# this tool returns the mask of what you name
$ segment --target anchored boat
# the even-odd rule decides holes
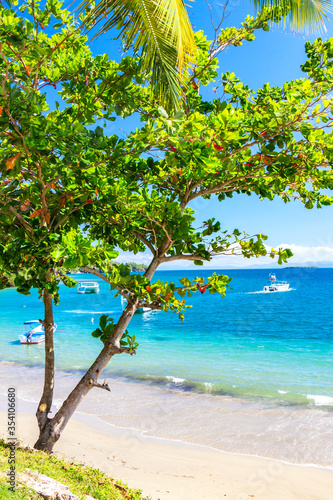
[[[286,281],[280,281],[276,279],[276,275],[273,273],[269,275],[270,279],[268,283],[264,287],[263,291],[266,292],[277,292],[288,291],[290,287],[290,284]]]
[[[87,281],[82,281],[78,283],[77,291],[82,294],[87,293],[99,293],[99,286],[97,282]]]
[[[24,334],[18,336],[21,344],[39,344],[45,342],[45,334],[44,327],[39,320],[30,320],[32,321],[27,321],[23,323],[24,329]],[[57,331],[56,330],[57,326],[55,323],[53,326],[53,332]]]

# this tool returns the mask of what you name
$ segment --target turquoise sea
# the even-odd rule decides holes
[[[280,268],[275,270],[278,280],[288,280],[291,288],[288,292],[262,293],[271,270],[216,270],[218,274],[232,276],[231,288],[224,299],[208,293],[195,295],[187,301],[194,306],[186,311],[184,324],[175,314],[153,311],[135,315],[129,327],[130,333],[136,335],[140,344],[136,356],[123,355],[114,357],[104,373],[111,388],[111,396],[103,391],[92,391],[79,410],[100,415],[108,422],[127,427],[138,428],[149,434],[204,444],[228,451],[269,456],[292,462],[332,466],[333,400],[333,269]],[[100,293],[95,295],[82,295],[61,285],[61,304],[55,308],[56,331],[55,336],[56,363],[58,370],[55,401],[60,404],[66,393],[98,354],[101,344],[90,335],[98,324],[99,316],[106,313],[117,320],[122,310],[120,298],[114,298],[107,284],[99,279]],[[16,381],[23,399],[38,401],[42,382],[43,344],[31,346],[20,345],[17,339],[24,321],[43,317],[43,309],[36,292],[29,296],[19,295],[15,289],[0,291],[0,377]],[[176,282],[183,277],[208,276],[212,271],[198,269],[191,271],[159,271],[155,278]],[[89,275],[79,275],[75,279],[88,279]]]

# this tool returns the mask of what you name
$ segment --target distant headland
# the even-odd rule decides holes
[[[283,269],[305,269],[318,268],[318,266],[288,266]]]

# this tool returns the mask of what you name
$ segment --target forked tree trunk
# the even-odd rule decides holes
[[[39,437],[34,446],[37,449],[51,453],[55,444],[60,437],[62,432],[73,414],[82,400],[93,387],[100,387],[109,390],[108,386],[97,382],[104,369],[115,354],[119,354],[127,350],[120,346],[120,341],[124,332],[137,308],[138,303],[128,304],[120,317],[118,322],[115,326],[111,337],[109,341],[105,343],[103,348],[94,362],[64,402],[59,410],[52,419],[47,416],[51,408],[53,395],[54,369],[53,329],[49,326],[53,324],[52,303],[52,298],[48,292],[44,295],[45,319],[45,378],[43,394],[36,414],[40,431]],[[156,270],[160,263],[160,256],[155,256],[144,275],[147,279],[151,280]],[[98,272],[87,269],[88,271],[92,272],[106,281],[108,280]],[[163,241],[162,246],[167,244]]]
[[[60,437],[62,432],[73,414],[82,400],[93,387],[109,388],[97,382],[102,372],[114,355],[123,352],[123,350],[120,345],[120,340],[136,309],[136,304],[129,304],[124,311],[114,329],[112,337],[104,346],[102,350],[94,362],[64,402],[59,410],[52,419],[47,417],[42,419],[36,412],[40,431],[39,437],[34,446],[37,449],[51,453],[55,444]]]

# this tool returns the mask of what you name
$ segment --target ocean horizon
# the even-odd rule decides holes
[[[290,290],[283,292],[264,293],[263,288],[269,277],[269,269],[215,270],[217,274],[225,274],[234,277],[225,298],[209,294],[196,294],[187,301],[194,307],[186,311],[183,324],[173,312],[151,311],[135,315],[129,326],[129,333],[136,335],[139,345],[136,356],[123,355],[114,357],[102,375],[109,383],[112,393],[93,389],[77,410],[93,414],[112,424],[137,429],[149,435],[202,444],[226,451],[276,458],[287,462],[332,467],[333,397],[332,368],[333,340],[332,269],[293,267],[272,269],[278,279],[290,282]],[[61,284],[60,305],[55,307],[54,317],[57,324],[55,347],[57,374],[55,389],[55,410],[94,360],[103,344],[90,335],[97,326],[101,314],[108,314],[116,320],[123,310],[120,297],[114,298],[107,283],[93,277],[100,284],[100,294],[83,296]],[[0,291],[0,377],[3,382],[16,384],[19,398],[38,403],[43,381],[44,345],[20,345],[18,339],[24,321],[43,318],[43,306],[34,290],[30,296],[19,295],[14,288]],[[159,271],[154,278],[176,282],[183,277],[209,276],[214,270],[192,270]],[[75,279],[89,279],[90,275],[77,275]]]

